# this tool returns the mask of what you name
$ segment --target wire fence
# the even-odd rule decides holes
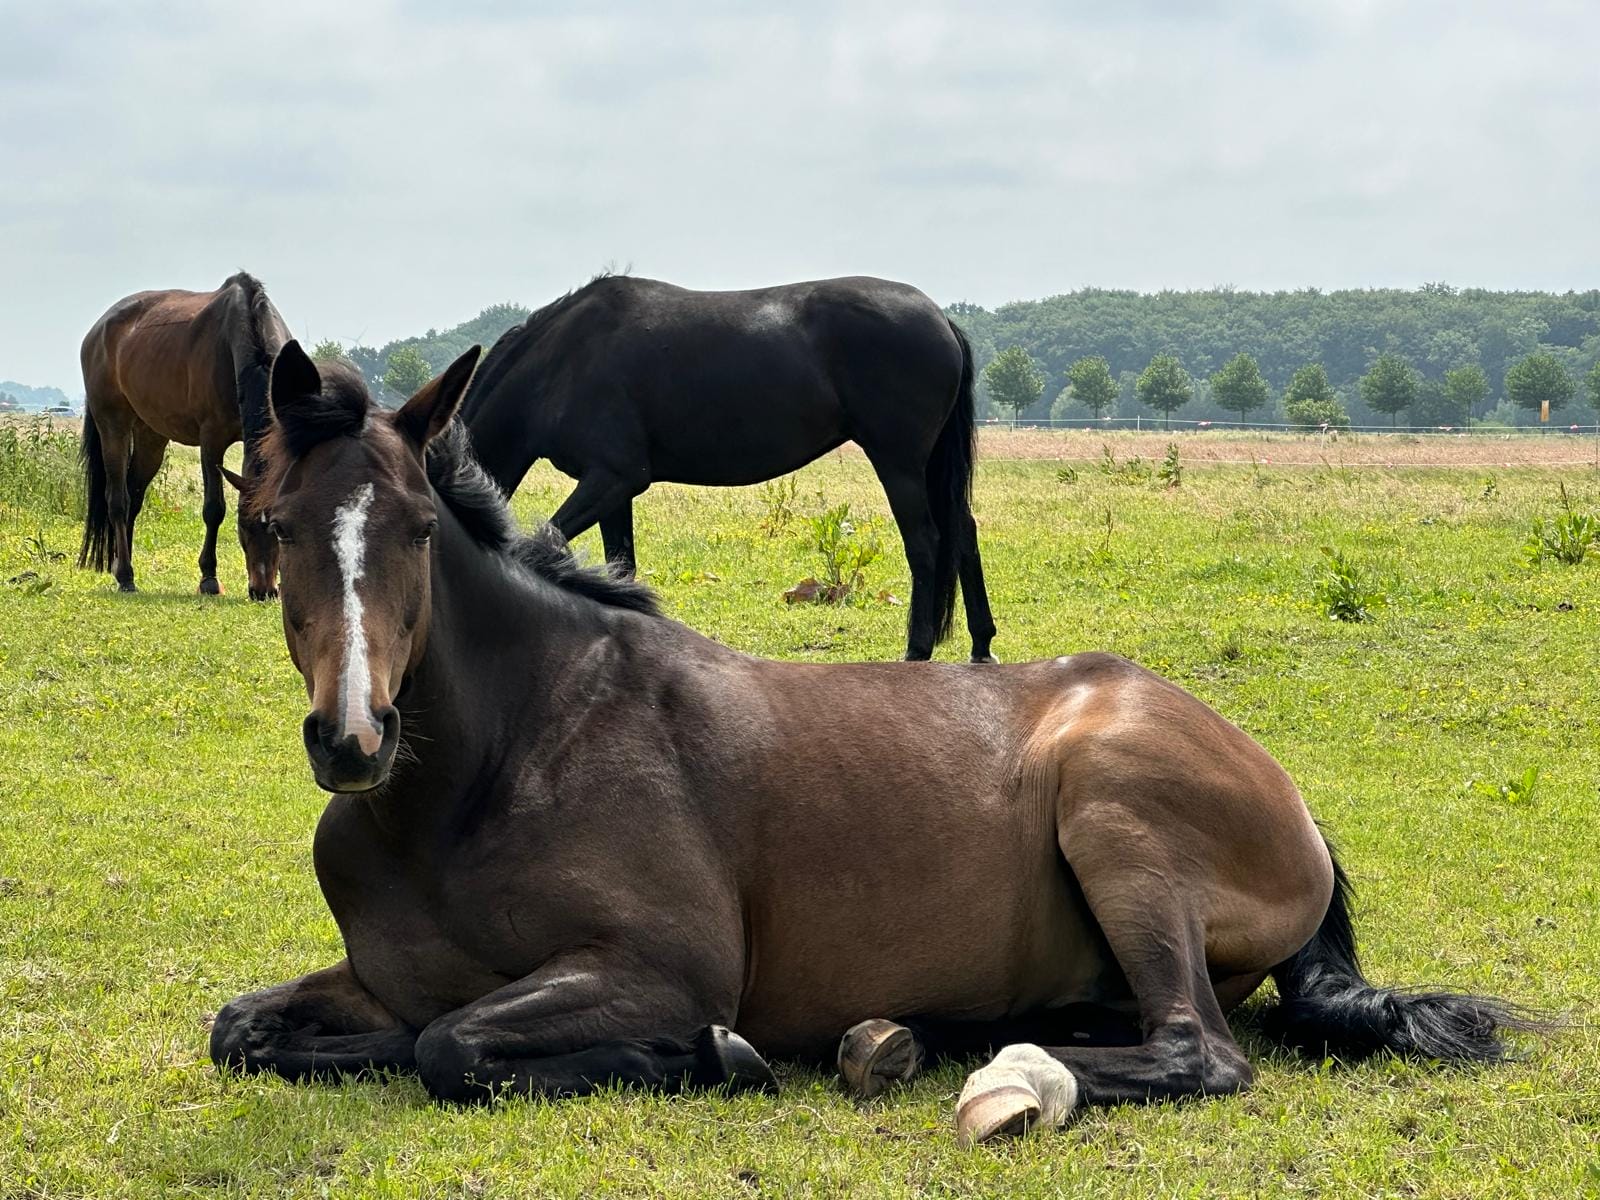
[[[1461,425],[1362,424],[1338,427],[1326,425],[1298,425],[1285,422],[1254,422],[1218,419],[1190,420],[1135,415],[1127,417],[1079,418],[1031,418],[1018,422],[992,417],[980,419],[978,423],[985,428],[1028,430],[1043,430],[1167,432],[1234,432],[1324,434],[1329,432],[1371,434],[1402,434],[1414,436],[1447,436],[1486,435],[1513,437],[1567,437],[1600,436],[1600,424],[1569,423],[1554,421],[1541,425],[1509,426],[1498,424],[1469,423]]]

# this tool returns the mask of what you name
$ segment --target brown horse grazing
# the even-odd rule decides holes
[[[254,451],[267,419],[267,382],[273,357],[288,338],[287,327],[256,279],[240,271],[214,292],[156,291],[137,293],[116,303],[91,327],[80,349],[86,397],[81,449],[87,492],[87,514],[79,565],[112,572],[122,591],[135,591],[131,535],[148,487],[159,468],[169,441],[200,447],[206,533],[199,560],[201,593],[220,594],[216,573],[216,538],[225,514],[223,479],[241,488],[259,468]],[[237,531],[246,559],[251,599],[265,600],[276,596],[278,546],[261,521],[248,521],[241,509]],[[244,480],[222,467],[227,447],[242,439],[245,444]]]
[[[774,1077],[759,1054],[814,1056],[840,1040],[845,1077],[861,1090],[911,1074],[923,1052],[1033,1034],[972,1076],[959,1113],[961,1136],[973,1140],[1060,1119],[1075,1105],[1226,1093],[1247,1087],[1253,1075],[1223,1016],[1272,974],[1283,997],[1276,1028],[1289,1041],[1351,1053],[1391,1050],[1444,1059],[1497,1059],[1511,1014],[1494,1000],[1372,988],[1358,969],[1340,873],[1293,783],[1258,744],[1185,691],[1124,659],[1092,653],[1002,668],[920,663],[821,665],[755,660],[661,616],[644,586],[580,568],[556,532],[521,536],[451,420],[477,357],[474,349],[392,415],[375,409],[355,373],[314,365],[290,342],[273,367],[266,475],[251,499],[282,543],[285,640],[312,699],[302,736],[316,782],[334,794],[315,833],[315,868],[348,953],[337,965],[232,1001],[217,1016],[210,1047],[215,1063],[298,1078],[384,1068],[417,1072],[437,1098],[579,1094],[604,1084],[770,1086]],[[1084,1044],[1082,1015],[1121,1014],[1133,1032]]]

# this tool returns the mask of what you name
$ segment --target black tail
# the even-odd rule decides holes
[[[949,636],[954,616],[960,560],[969,517],[976,437],[973,357],[970,345],[962,330],[951,321],[950,327],[962,351],[962,366],[956,402],[937,439],[925,473],[930,505],[939,536],[938,555],[935,566],[934,589],[937,619],[936,640],[942,641]]]
[[[102,443],[92,413],[86,404],[80,447],[80,460],[84,474],[86,507],[85,527],[78,563],[79,567],[89,566],[98,571],[109,570],[111,556],[106,474]]]
[[[1361,973],[1349,910],[1352,887],[1335,858],[1335,890],[1320,929],[1306,946],[1272,971],[1282,1001],[1266,1017],[1266,1031],[1290,1045],[1312,1054],[1359,1058],[1383,1051],[1441,1061],[1498,1061],[1507,1055],[1502,1032],[1546,1030],[1550,1024],[1500,1000],[1461,993],[1379,988],[1370,985]]]

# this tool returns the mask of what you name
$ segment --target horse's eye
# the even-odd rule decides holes
[[[438,524],[436,520],[431,520],[413,540],[413,544],[419,547],[425,546],[429,544],[432,535]]]
[[[293,540],[289,533],[281,523],[275,520],[269,520],[268,525],[269,531],[281,544],[291,544]]]

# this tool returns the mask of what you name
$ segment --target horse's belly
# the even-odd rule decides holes
[[[822,911],[777,913],[763,923],[772,935],[753,942],[750,981],[736,1020],[738,1031],[763,1052],[779,1056],[825,1052],[851,1024],[870,1017],[991,1021],[1073,1003],[1116,1004],[1126,998],[1126,986],[1083,899],[1053,853],[1047,861],[952,903],[951,894],[907,892],[892,906],[862,904],[854,920]]]

